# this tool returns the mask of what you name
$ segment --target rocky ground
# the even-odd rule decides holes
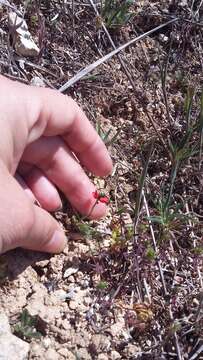
[[[114,20],[109,18],[110,9],[101,12],[100,1],[95,2],[101,17],[97,14],[89,1],[0,1],[0,72],[12,79],[37,86],[46,86],[58,89],[82,69],[113,50],[112,40],[117,47],[140,35],[172,19],[177,20],[137,42],[84,76],[64,91],[78,101],[107,143],[114,162],[114,173],[107,179],[92,178],[99,189],[103,189],[111,199],[107,218],[99,222],[90,222],[79,219],[64,198],[63,211],[54,214],[67,232],[67,247],[62,254],[53,256],[18,249],[0,256],[0,302],[1,306],[0,323],[0,359],[88,360],[147,359],[200,359],[203,353],[203,301],[202,260],[203,246],[202,223],[203,212],[202,141],[203,102],[202,87],[203,58],[202,46],[203,6],[201,1],[137,1],[127,10],[131,15],[127,21],[125,17],[117,18],[114,11]],[[11,10],[24,17],[28,27],[22,23],[31,43],[29,50],[23,45],[17,26],[12,21]],[[188,127],[192,135],[184,142]],[[107,27],[107,35],[102,25],[102,18]],[[116,9],[123,3],[118,1]]]

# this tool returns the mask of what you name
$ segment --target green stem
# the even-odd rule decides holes
[[[179,169],[180,161],[178,160],[176,160],[175,164],[171,172],[171,179],[169,191],[166,202],[164,208],[164,213],[167,209],[167,213],[168,212],[171,201],[173,191],[174,187],[175,180],[177,175],[178,167]]]
[[[81,220],[83,221],[88,219],[91,215],[96,205],[98,204],[99,200],[97,199],[90,210],[90,212],[86,215],[82,216]]]

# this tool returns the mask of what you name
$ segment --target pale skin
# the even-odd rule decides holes
[[[53,90],[27,86],[0,76],[0,223],[0,253],[19,247],[53,253],[58,253],[63,250],[67,242],[66,236],[60,226],[48,211],[53,211],[61,208],[61,200],[57,189],[61,190],[74,208],[83,215],[91,214],[91,218],[98,219],[104,216],[106,212],[106,205],[98,202],[94,207],[95,200],[92,194],[95,190],[95,187],[86,174],[84,168],[98,176],[106,176],[112,172],[112,163],[106,147],[92,126],[83,112],[72,99]],[[36,199],[41,206],[35,205]]]

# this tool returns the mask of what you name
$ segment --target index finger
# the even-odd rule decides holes
[[[53,90],[47,89],[40,89],[41,95],[41,109],[38,120],[36,124],[41,122],[46,124],[44,129],[43,136],[49,136],[62,135],[69,147],[75,154],[79,160],[85,167],[96,175],[101,176],[105,176],[112,172],[112,161],[105,145],[89,121],[84,113],[76,103],[74,100]]]

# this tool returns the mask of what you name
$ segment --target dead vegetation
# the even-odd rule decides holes
[[[9,3],[24,16],[31,32],[40,49],[40,55],[35,59],[23,58],[15,53],[11,39],[7,21],[9,8],[8,4],[0,9],[0,70],[2,74],[29,84],[38,76],[46,86],[58,89],[74,97],[84,109],[108,145],[115,165],[112,176],[104,180],[94,179],[99,189],[104,189],[111,199],[109,214],[101,223],[87,222],[72,214],[65,202],[63,212],[55,215],[67,230],[68,248],[63,254],[49,258],[23,252],[19,250],[5,255],[0,264],[1,294],[1,305],[13,322],[27,309],[30,315],[39,317],[37,332],[42,332],[44,339],[50,339],[55,358],[60,359],[200,359],[203,352],[203,293],[202,270],[203,238],[202,230],[203,202],[202,148],[203,138],[203,93],[202,86],[203,58],[202,46],[203,6],[202,1],[103,1],[102,7],[99,1],[18,1]],[[46,359],[46,344],[42,337],[31,341],[30,359]],[[111,56],[105,61],[104,56],[135,38],[139,38],[133,44]],[[17,252],[25,263],[24,267],[15,260]],[[64,299],[55,300],[61,290]],[[146,37],[146,32],[159,27]],[[7,307],[13,301],[17,302],[15,306]],[[97,61],[101,63],[89,69]]]

